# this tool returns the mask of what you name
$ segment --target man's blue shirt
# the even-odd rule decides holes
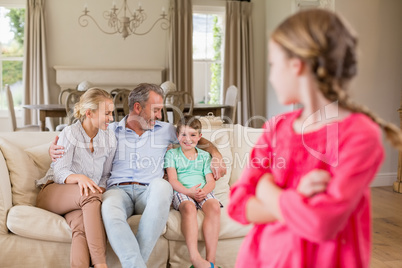
[[[166,122],[156,121],[154,128],[146,131],[140,136],[134,131],[126,127],[127,116],[120,121],[109,125],[109,128],[115,131],[117,142],[117,148],[113,162],[110,179],[107,182],[107,187],[117,183],[128,182],[133,181],[143,183],[150,183],[154,178],[163,178],[163,172],[164,156],[169,145],[177,142],[176,130],[174,126]]]

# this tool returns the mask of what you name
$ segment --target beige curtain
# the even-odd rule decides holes
[[[176,84],[178,90],[187,92],[193,97],[193,76],[192,43],[192,34],[193,30],[192,19],[192,0],[171,0],[170,5],[170,18],[171,24],[170,33],[169,64],[169,80]]]
[[[224,82],[223,87],[225,91],[231,84],[237,86],[239,90],[239,100],[237,118],[237,123],[244,125],[253,126],[253,123],[248,122],[254,114],[253,103],[253,94],[254,89],[253,66],[252,23],[251,13],[252,11],[252,3],[248,2],[228,1],[226,4],[226,19],[225,42],[224,67]]]
[[[25,26],[25,37],[24,44],[25,48],[24,77],[25,90],[23,104],[45,104],[49,103],[49,94],[47,68],[45,34],[44,8],[45,0],[27,0],[27,4]],[[38,124],[38,112],[25,109],[24,118],[24,124]]]

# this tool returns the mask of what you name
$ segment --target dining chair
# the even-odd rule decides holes
[[[14,105],[12,93],[8,84],[6,84],[5,87],[6,91],[6,95],[9,113],[9,116],[11,120],[12,127],[12,131],[16,132],[23,131],[28,132],[35,131],[33,132],[40,131],[40,126],[38,125],[26,125],[22,127],[17,127],[16,117],[14,107]]]
[[[224,108],[223,114],[223,118],[224,122],[230,124],[234,124],[236,117],[236,111],[238,100],[238,89],[236,86],[232,85],[227,89],[225,96],[224,104],[230,106],[229,108]]]
[[[129,89],[121,88],[116,88],[111,91],[111,94],[113,98],[114,108],[114,114],[115,122],[120,121],[125,115],[129,114],[128,97],[131,91]],[[120,115],[122,115],[122,118],[120,118]]]
[[[76,121],[76,119],[74,116],[74,108],[75,104],[79,101],[80,97],[86,92],[84,91],[78,91],[76,90],[71,92],[67,94],[65,105],[67,117],[67,125],[70,125]]]
[[[58,98],[59,104],[65,104],[66,99],[68,94],[72,92],[77,91],[76,89],[68,88],[67,89],[63,89],[59,94],[59,100]]]
[[[188,114],[192,116],[194,105],[193,97],[188,92],[182,91],[170,91],[165,94],[163,102],[163,118],[165,122],[169,122],[168,117],[168,111],[173,113],[173,124],[176,125],[178,121],[182,118],[184,114]],[[189,112],[184,113],[185,109]]]
[[[58,100],[59,104],[65,105],[67,97],[69,93],[77,91],[77,89],[67,88],[68,89],[64,89],[59,93],[59,97]],[[60,124],[56,126],[55,130],[57,131],[61,131],[69,124],[65,123],[60,123]],[[65,118],[60,118],[60,122],[63,122],[63,119]]]

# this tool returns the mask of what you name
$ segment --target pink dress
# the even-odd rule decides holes
[[[384,155],[379,127],[365,115],[354,113],[341,121],[332,123],[316,131],[304,134],[294,133],[293,122],[300,114],[301,110],[277,116],[264,125],[265,131],[254,146],[248,164],[244,169],[241,177],[231,190],[228,212],[233,219],[243,224],[248,224],[245,208],[249,198],[255,194],[256,185],[261,175],[268,172],[273,174],[276,184],[284,190],[280,196],[280,208],[284,218],[284,223],[276,221],[268,224],[256,224],[246,237],[239,252],[236,267],[309,267],[369,267],[371,246],[370,192],[369,186],[382,162]],[[327,170],[331,175],[331,180],[325,192],[316,195],[310,198],[305,198],[296,191],[300,178],[313,169]]]

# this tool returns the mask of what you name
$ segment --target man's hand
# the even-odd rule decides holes
[[[214,157],[213,157],[211,161],[211,167],[214,179],[217,180],[224,176],[226,174],[227,170],[226,164],[225,163],[222,158]]]
[[[297,191],[301,194],[306,197],[310,197],[314,196],[314,195],[325,191],[331,178],[330,174],[327,171],[323,170],[316,169],[308,173],[301,178],[297,188]]]
[[[57,159],[62,157],[64,153],[64,147],[56,144],[59,138],[57,135],[53,143],[51,143],[49,150],[49,154],[53,162],[55,162]]]

